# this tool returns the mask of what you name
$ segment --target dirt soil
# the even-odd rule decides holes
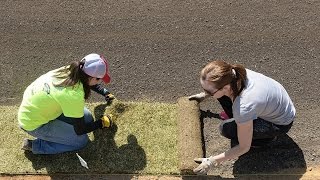
[[[222,59],[232,63],[240,63],[251,69],[265,74],[275,79],[284,85],[295,104],[297,111],[297,117],[288,136],[283,137],[266,149],[253,150],[236,160],[226,162],[221,166],[211,169],[210,174],[225,177],[232,177],[241,174],[271,174],[281,172],[289,174],[301,174],[310,168],[319,165],[320,148],[319,129],[320,109],[318,105],[320,98],[318,88],[320,84],[319,76],[320,64],[320,2],[312,0],[300,1],[296,0],[250,1],[243,0],[235,1],[231,0],[219,1],[195,0],[174,1],[168,0],[151,0],[147,1],[133,0],[94,0],[21,1],[3,0],[0,7],[0,70],[1,76],[0,105],[19,105],[24,89],[36,78],[49,70],[65,65],[74,60],[78,60],[87,54],[94,52],[103,54],[109,59],[112,83],[107,86],[116,97],[123,100],[146,100],[168,102],[175,102],[180,97],[190,95],[201,91],[198,78],[200,69],[211,59]],[[214,155],[225,151],[230,146],[230,142],[220,136],[217,131],[218,122],[217,118],[204,118],[204,138],[207,156]],[[220,109],[215,100],[210,100],[203,103],[201,108],[205,111],[209,110],[213,113],[219,113]],[[102,97],[94,95],[90,101],[103,101]]]

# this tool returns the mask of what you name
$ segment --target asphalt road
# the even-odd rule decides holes
[[[211,1],[207,0],[150,0],[146,1],[130,0],[67,1],[63,0],[51,1],[22,1],[2,0],[0,7],[0,79],[2,83],[0,90],[0,105],[19,105],[24,90],[34,79],[49,70],[65,65],[74,60],[78,60],[87,54],[94,52],[103,54],[109,59],[112,83],[106,87],[121,100],[143,100],[167,102],[176,102],[177,98],[196,93],[201,90],[198,80],[199,72],[206,63],[214,59],[221,59],[233,63],[240,63],[251,69],[265,74],[275,79],[284,85],[295,104],[298,112],[295,124],[289,135],[292,140],[290,147],[299,152],[300,162],[299,167],[289,163],[288,167],[305,169],[307,167],[319,164],[320,149],[319,144],[319,105],[320,35],[320,2],[315,0],[296,1],[292,0],[238,0]],[[218,136],[215,131],[217,124],[216,119],[204,119],[207,154],[222,152],[221,148],[225,148],[228,142],[216,143]],[[221,168],[211,173],[222,174],[235,166],[238,161],[225,164],[226,169]],[[201,108],[218,112],[215,101],[204,103]],[[278,162],[268,162],[264,169],[256,172],[265,172],[269,165],[273,166]],[[101,97],[93,96],[91,101],[101,101]],[[289,156],[294,154],[288,148],[286,152]],[[249,173],[233,169],[234,173]]]

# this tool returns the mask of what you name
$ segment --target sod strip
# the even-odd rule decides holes
[[[199,104],[195,101],[189,101],[187,97],[183,97],[178,99],[178,116],[177,120],[178,138],[178,142],[179,164],[179,169],[181,174],[193,174],[193,169],[198,165],[194,162],[194,158],[200,157],[204,156],[202,148],[202,141],[201,132],[200,117]]]

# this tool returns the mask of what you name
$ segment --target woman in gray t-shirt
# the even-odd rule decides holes
[[[237,64],[233,65],[227,63],[223,61],[214,61],[207,64],[201,71],[200,80],[204,92],[190,96],[189,99],[194,100],[201,101],[206,98],[211,96],[217,99],[222,106],[224,112],[220,113],[220,118],[224,120],[220,125],[220,131],[222,135],[230,139],[234,146],[229,150],[221,154],[207,158],[201,158],[195,160],[201,164],[193,171],[198,174],[205,174],[213,164],[217,164],[229,159],[236,158],[244,154],[249,151],[250,147],[262,146],[276,139],[277,136],[283,133],[287,133],[291,128],[296,111],[292,102],[288,94],[282,85],[276,81],[264,75],[245,68],[241,65]]]

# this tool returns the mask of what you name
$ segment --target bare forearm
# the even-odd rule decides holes
[[[247,148],[242,147],[242,148],[238,145],[236,146],[235,146],[227,151],[216,156],[213,156],[214,159],[219,163],[220,163],[224,161],[236,158],[244,154],[250,150]]]
[[[244,154],[249,151],[251,145],[252,135],[252,121],[249,121],[249,122],[238,125],[238,135],[239,145],[235,146],[227,151],[216,156],[211,156],[208,158],[203,158],[201,159],[201,163],[198,167],[194,169],[194,172],[198,174],[206,174],[210,168],[213,164],[218,164],[222,162],[227,160],[236,158]]]

